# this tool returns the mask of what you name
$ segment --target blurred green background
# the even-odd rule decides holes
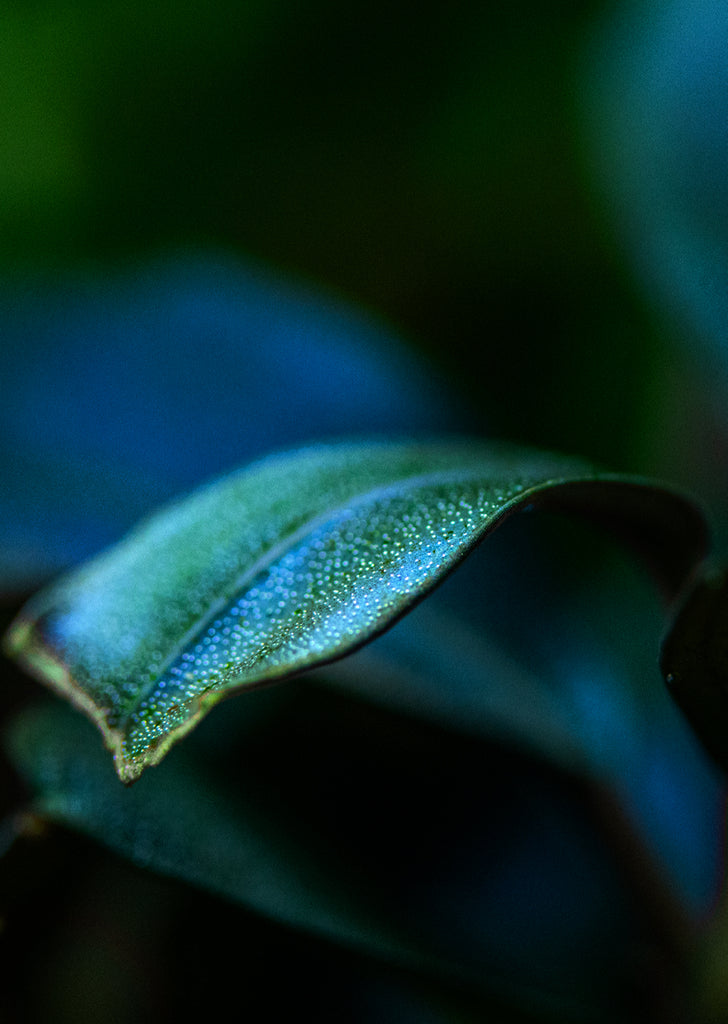
[[[386,317],[432,360],[435,371],[472,404],[488,432],[590,454],[616,467],[641,468],[660,459],[653,446],[664,353],[610,238],[585,155],[584,96],[590,38],[611,3],[431,4],[250,0],[244,3],[8,3],[0,12],[0,236],[5,269],[34,264],[107,266],[190,245],[225,247],[326,285]]]

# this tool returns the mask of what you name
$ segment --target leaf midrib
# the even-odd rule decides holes
[[[391,483],[356,493],[344,503],[311,517],[261,553],[253,564],[237,577],[224,596],[218,599],[207,612],[195,621],[175,645],[153,680],[139,690],[134,700],[114,730],[125,736],[131,716],[154,691],[159,681],[197,635],[224,610],[235,594],[240,592],[284,554],[320,526],[365,503],[380,500],[399,491],[403,483],[416,487],[446,483],[453,485],[464,479],[471,480],[477,475],[474,468],[454,474],[446,470],[399,477]],[[533,492],[563,484],[593,478],[585,477],[547,479],[523,488],[487,518],[487,524],[498,521],[514,503],[518,504]],[[473,543],[480,539],[479,532]]]

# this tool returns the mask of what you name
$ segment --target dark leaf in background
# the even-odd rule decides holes
[[[331,297],[262,272],[233,258],[192,255],[110,275],[63,274],[62,278],[17,277],[0,288],[0,377],[3,401],[0,405],[0,586],[6,591],[30,589],[45,577],[109,544],[156,504],[230,466],[278,447],[356,431],[370,433],[447,428],[467,420],[389,330]]]
[[[706,748],[724,771],[728,771],[728,590],[725,573],[713,569],[704,575],[685,597],[664,640],[661,655],[661,667],[670,691]]]
[[[89,725],[63,708],[50,706],[26,711],[11,727],[6,740],[15,762],[38,795],[34,808],[48,819],[72,826],[144,866],[216,892],[279,922],[333,939],[344,946],[476,994],[482,1014],[505,1007],[531,1021],[607,1021],[613,999],[628,1012],[642,943],[654,944],[653,924],[615,863],[585,795],[542,767],[462,738],[400,719],[363,713],[359,707],[318,695],[315,687],[292,685],[251,694],[252,719],[240,728],[237,747],[211,757],[193,741],[130,790],[119,785]]]

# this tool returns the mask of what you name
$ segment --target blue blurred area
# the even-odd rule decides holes
[[[664,0],[636,5],[624,5],[611,15],[589,53],[591,85],[587,110],[595,172],[608,198],[613,225],[626,244],[633,265],[664,323],[690,344],[698,340],[706,346],[725,386],[728,369],[728,34],[728,6],[721,0]]]
[[[610,779],[630,821],[637,824],[646,845],[696,919],[705,914],[714,901],[722,870],[722,851],[716,840],[722,831],[724,816],[724,783],[718,771],[709,763],[677,707],[659,689],[660,681],[654,672],[654,698],[646,706],[628,666],[617,666],[606,651],[596,646],[587,655],[577,642],[566,649],[557,663],[564,705],[568,708],[571,727],[584,745],[597,772]]]
[[[0,589],[21,590],[106,545],[155,505],[214,475],[276,448],[349,433],[412,433],[450,429],[466,420],[454,413],[454,403],[393,332],[337,299],[225,256],[196,254],[155,262],[126,273],[66,276],[60,280],[15,279],[0,286],[0,473]]]

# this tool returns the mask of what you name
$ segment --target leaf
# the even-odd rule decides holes
[[[667,686],[706,750],[724,771],[728,771],[728,577],[725,571],[710,569],[705,572],[687,593],[663,641],[660,663]]]
[[[311,863],[311,858],[241,784],[235,792],[226,792],[201,764],[183,756],[130,791],[121,788],[92,738],[86,723],[63,708],[50,705],[28,709],[14,719],[6,732],[6,747],[22,774],[39,794],[34,807],[47,818],[70,826],[119,850],[140,866],[178,877],[242,903],[274,919],[399,962],[421,965],[425,955],[416,945],[357,902],[355,894],[338,890],[330,864],[325,872]]]
[[[120,787],[87,722],[56,704],[25,709],[5,730],[5,749],[35,795],[35,812],[91,837],[147,869],[184,880],[276,921],[405,970],[418,986],[454,985],[475,997],[481,1019],[558,1021],[611,1020],[623,997],[617,977],[642,963],[644,938],[632,945],[641,912],[621,874],[611,868],[611,852],[581,802],[551,772],[508,755],[499,760],[487,746],[452,736],[394,730],[387,715],[362,716],[357,706],[331,714],[306,716],[316,702],[303,687],[304,729],[297,728],[290,689],[257,694],[245,705],[271,698],[276,709],[264,725],[247,723],[262,741],[241,753],[245,771],[237,774],[227,758],[221,766],[195,740],[130,789]],[[280,752],[271,766],[267,750]]]
[[[462,441],[444,443],[380,442],[317,446],[271,457],[219,480],[151,517],[116,547],[38,595],[21,614],[9,633],[8,649],[30,670],[86,712],[101,729],[122,780],[129,783],[154,764],[217,703],[236,691],[339,658],[387,628],[438,583],[491,530],[514,511],[548,503],[577,510],[609,525],[639,547],[671,595],[705,547],[705,524],[699,511],[683,497],[644,482],[600,473],[579,460],[527,450]]]

